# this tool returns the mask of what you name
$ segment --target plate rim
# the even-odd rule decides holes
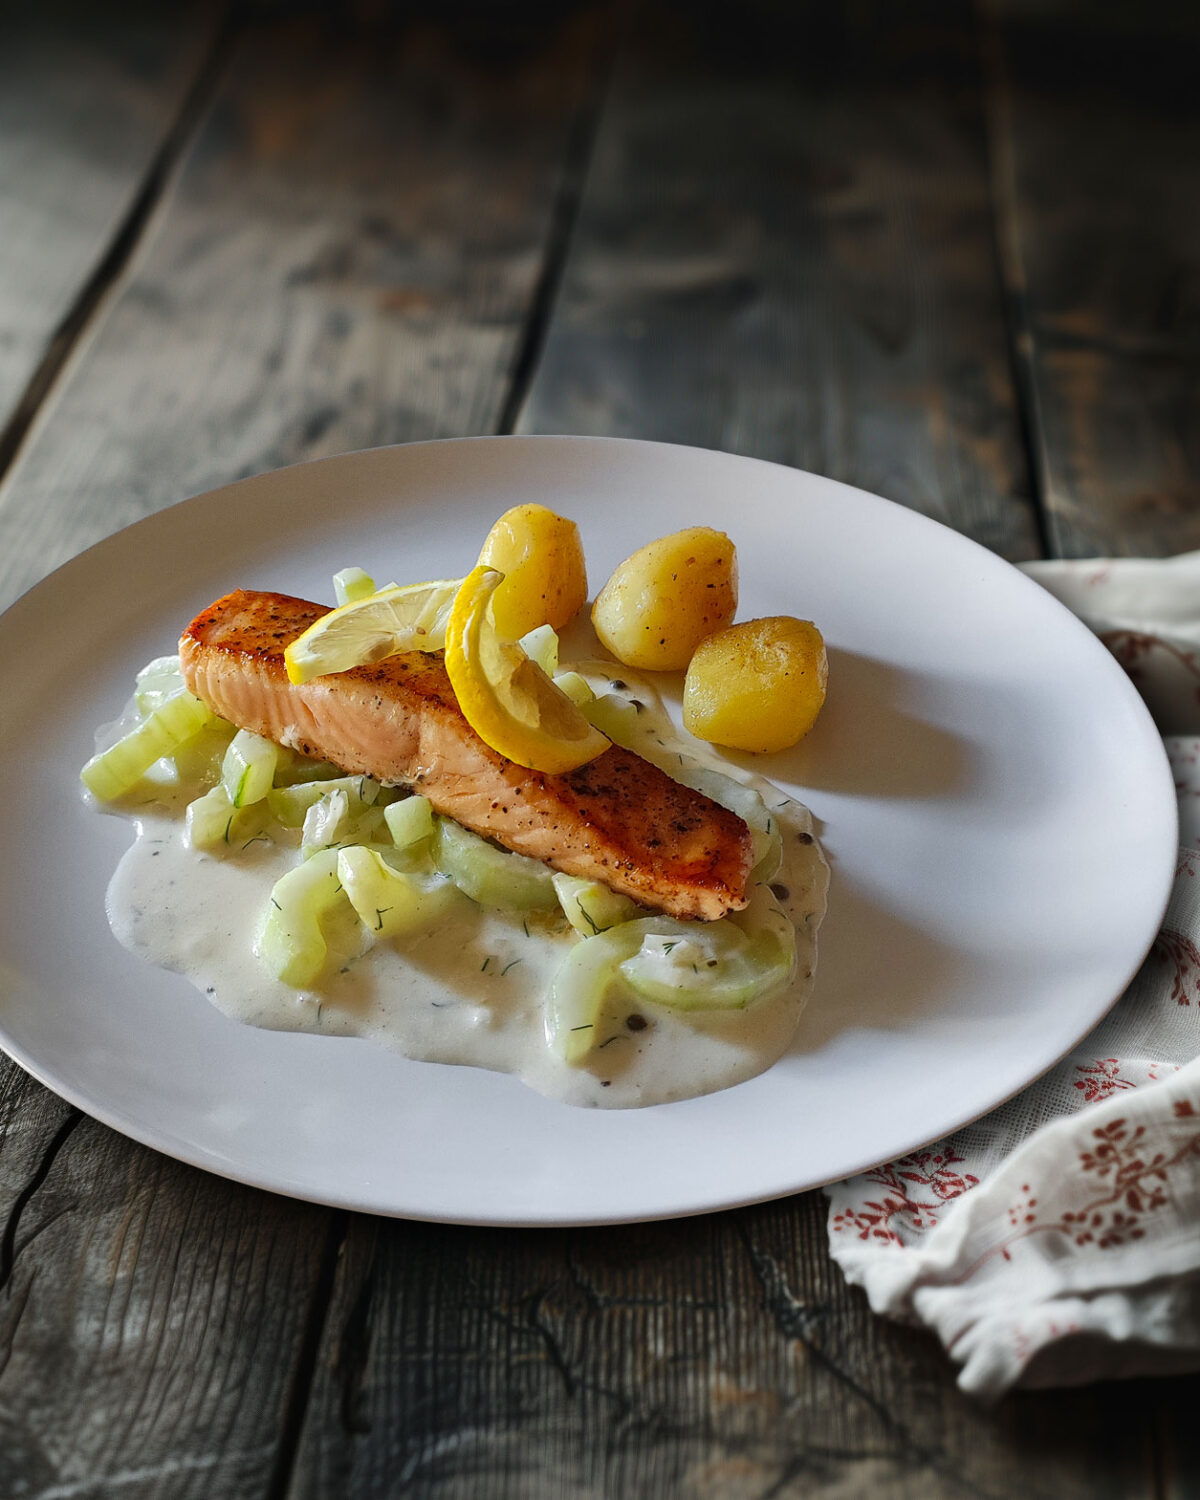
[[[715,448],[622,437],[561,434],[516,434],[439,438],[353,450],[263,471],[180,499],[126,525],[69,558],[22,593],[0,615],[0,633],[68,579],[72,570],[93,564],[107,550],[119,550],[131,531],[150,532],[180,510],[203,507],[217,496],[275,480],[294,471],[338,466],[350,460],[424,449],[478,445],[581,445],[690,454],[739,466],[750,464],[840,489],[921,527],[931,526],[986,559],[989,567],[999,564],[1060,615],[1114,675],[1110,679],[1148,724],[1158,752],[1160,779],[1170,799],[1162,803],[1173,829],[1162,870],[1155,925],[1112,997],[1065,1049],[1026,1079],[952,1125],[889,1149],[885,1158],[872,1157],[852,1170],[742,1197],[723,1195],[710,1201],[636,1213],[616,1212],[592,1217],[575,1213],[537,1216],[436,1212],[366,1203],[359,1197],[320,1193],[285,1184],[242,1163],[239,1169],[211,1161],[211,1152],[193,1142],[166,1145],[150,1126],[83,1089],[66,1086],[43,1064],[10,1036],[4,1015],[0,1012],[0,1048],[33,1078],[88,1115],[142,1145],[233,1182],[332,1208],[421,1221],[479,1227],[549,1228],[598,1226],[688,1217],[740,1208],[816,1189],[940,1139],[1000,1107],[1053,1069],[1115,1006],[1152,947],[1171,896],[1177,844],[1177,807],[1165,747],[1136,688],[1100,641],[1075,614],[1012,563],[941,520],[845,482],[769,460]]]

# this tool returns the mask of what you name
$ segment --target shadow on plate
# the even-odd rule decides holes
[[[831,885],[829,914],[818,936],[817,980],[813,999],[802,1018],[790,1051],[794,1055],[815,1053],[845,1030],[905,1030],[917,1017],[938,1012],[967,976],[968,962],[963,954],[883,907],[841,878],[835,869]]]
[[[771,757],[769,768],[750,757],[736,757],[740,763],[776,778],[816,789],[863,796],[925,798],[944,797],[963,791],[971,776],[971,752],[966,741],[905,711],[899,703],[911,693],[912,675],[878,660],[831,648],[829,697],[815,727],[794,749]]]

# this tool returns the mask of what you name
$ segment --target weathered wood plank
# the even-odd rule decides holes
[[[1039,550],[1017,424],[995,259],[975,35],[967,4],[931,2],[914,5],[743,7],[733,28],[725,11],[661,8],[622,62],[605,117],[541,370],[519,425],[529,431],[579,431],[667,439],[770,458],[853,483],[945,520],[1012,558]]]
[[[0,580],[9,595],[94,538],[183,494],[280,462],[374,442],[489,430],[497,424],[539,273],[561,164],[594,42],[591,21],[486,18],[450,31],[414,9],[348,25],[335,15],[261,20],[234,42],[230,72],[128,272],[76,353],[0,496]],[[343,1217],[237,1187],[187,1169],[77,1117],[9,1063],[0,1061],[0,1495],[211,1496],[240,1500],[280,1493]]]
[[[80,1116],[13,1066],[0,1067],[0,1211],[6,1215],[0,1250],[0,1495],[62,1494],[142,1496],[262,1496],[270,1483],[312,1294],[334,1227],[327,1211],[277,1199],[263,1212],[264,1196],[178,1166]]]
[[[416,15],[402,44],[339,43],[337,14],[262,25],[242,50],[120,294],[86,347],[85,370],[61,383],[0,494],[0,604],[87,544],[166,504],[219,483],[302,459],[384,443],[494,430],[537,275],[570,113],[577,102],[592,31],[587,15],[549,28],[537,18],[464,33],[461,43]]]
[[[1141,1447],[1111,1433],[1098,1445],[1094,1392],[1017,1398],[989,1416],[951,1390],[945,1360],[932,1341],[869,1317],[827,1261],[822,1198],[811,1195],[784,1204],[671,1224],[578,1232],[481,1233],[434,1226],[352,1223],[292,1496],[412,1496],[424,1500],[583,1500],[784,1496],[993,1497],[1022,1495],[1034,1500],[1114,1500],[1155,1494]]]
[[[1005,262],[1019,338],[1018,351],[1031,399],[1037,470],[1053,550],[1061,555],[1167,554],[1200,546],[1200,201],[1200,112],[1196,107],[1196,61],[1200,54],[1200,10],[1194,5],[1157,0],[1136,7],[1068,0],[1038,6],[995,0],[990,34],[993,62],[993,113],[999,198],[1004,211]]]
[[[58,330],[119,230],[214,40],[219,13],[216,4],[116,6],[98,10],[66,0],[53,0],[35,7],[6,6],[0,16],[0,346],[0,433],[12,416]]]

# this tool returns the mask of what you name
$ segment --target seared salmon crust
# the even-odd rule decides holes
[[[470,727],[460,710],[439,653],[411,652],[294,686],[285,675],[284,648],[330,607],[280,594],[238,590],[218,600],[193,620],[180,638],[181,669],[188,688],[215,712],[237,725],[346,770],[421,791],[438,811],[496,842],[572,875],[597,880],[645,905],[683,918],[716,919],[746,905],[746,883],[752,860],[751,832],[736,815],[631,752],[616,745],[576,771],[556,776],[520,767],[489,748]]]

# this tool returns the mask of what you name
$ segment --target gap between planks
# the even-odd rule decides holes
[[[35,368],[0,435],[0,488],[13,468],[39,416],[73,356],[119,288],[122,277],[145,236],[152,217],[164,196],[215,95],[232,55],[237,28],[230,8],[225,9],[207,53],[202,59],[140,187],[112,237],[50,339],[45,353]]]
[[[602,54],[590,85],[575,113],[567,137],[561,171],[555,191],[542,264],[532,295],[529,316],[513,362],[508,388],[495,429],[497,435],[513,435],[538,371],[578,219],[605,105],[615,69],[620,40],[627,32],[631,11],[628,3],[618,3],[608,45]]]
[[[333,1300],[337,1275],[350,1224],[350,1213],[345,1210],[331,1211],[316,1284],[313,1289],[294,1375],[283,1412],[273,1468],[262,1500],[285,1500],[290,1490],[300,1448],[300,1439],[309,1404],[317,1364]]]
[[[979,50],[988,176],[1001,307],[1007,341],[1019,436],[1025,460],[1040,553],[1043,558],[1057,555],[1047,508],[1045,442],[1040,413],[1018,219],[1011,94],[995,0],[975,0],[972,8]]]

